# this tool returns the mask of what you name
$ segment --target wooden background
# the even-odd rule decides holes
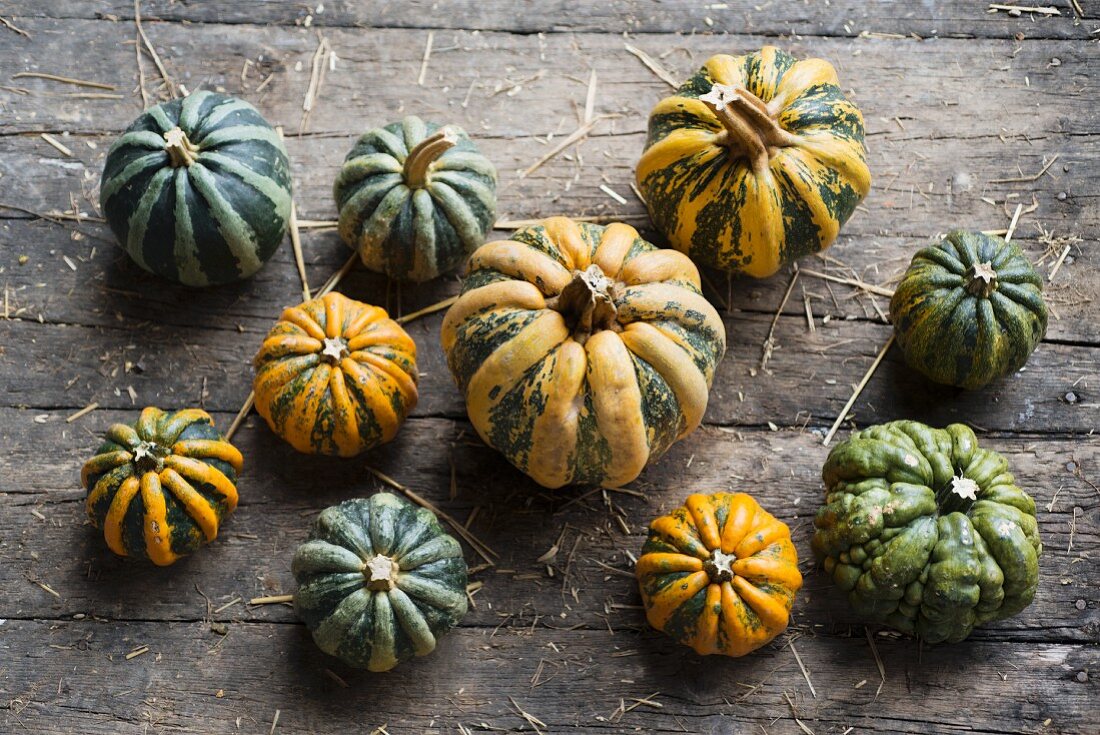
[[[439,313],[408,325],[422,354],[422,401],[394,444],[351,461],[296,456],[253,415],[234,438],[246,456],[241,505],[214,545],[166,570],[115,559],[85,519],[77,470],[110,422],[133,420],[141,406],[204,406],[225,430],[251,387],[249,360],[280,309],[301,299],[289,244],[249,283],[202,292],[175,287],[136,269],[97,220],[98,178],[110,141],[142,110],[137,60],[152,102],[169,94],[148,51],[136,49],[135,6],[126,0],[0,1],[0,394],[0,732],[53,734],[438,732],[1097,733],[1100,668],[1100,441],[1100,256],[1100,1],[1051,0],[1055,14],[992,12],[975,0],[903,2],[504,1],[144,2],[142,25],[173,83],[242,95],[287,131],[300,218],[332,220],[331,180],[356,134],[409,113],[465,126],[500,169],[500,218],[510,221],[559,214],[615,217],[644,228],[644,210],[629,188],[650,107],[671,89],[624,48],[632,43],[680,79],[716,52],[742,53],[769,43],[831,60],[866,117],[874,189],[825,258],[806,259],[805,268],[889,288],[919,246],[953,226],[1004,230],[1017,203],[1024,205],[1015,235],[1045,276],[1066,253],[1046,291],[1054,314],[1047,335],[1025,370],[976,393],[927,384],[890,351],[840,430],[900,418],[972,424],[985,444],[1007,454],[1021,483],[1037,500],[1044,547],[1036,602],[1019,616],[979,630],[963,645],[930,647],[861,625],[813,562],[808,543],[821,493],[822,437],[889,336],[885,298],[802,274],[776,316],[791,270],[761,282],[711,274],[707,294],[724,313],[730,348],[717,377],[704,427],[647,470],[625,493],[540,490],[476,440],[438,348]],[[294,592],[288,561],[316,512],[331,503],[380,489],[369,464],[441,505],[500,555],[496,565],[474,573],[473,610],[433,655],[381,675],[354,672],[318,652],[288,605],[249,605],[250,598]],[[648,520],[694,491],[747,490],[793,528],[806,578],[788,634],[744,660],[702,659],[647,629],[631,572]],[[456,293],[456,277],[403,291],[355,271],[340,286],[347,295],[406,314]],[[332,230],[303,230],[306,268],[316,288],[349,254]],[[578,127],[594,70],[596,123],[588,137],[523,179],[518,175]],[[302,110],[321,39],[324,76],[307,120]],[[103,83],[106,90],[17,75],[42,72]],[[761,371],[761,351],[774,321],[774,355]],[[94,401],[98,409],[66,421]]]

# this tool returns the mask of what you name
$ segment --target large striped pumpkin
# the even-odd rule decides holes
[[[112,231],[133,260],[145,270],[190,286],[222,284],[250,277],[272,256],[286,233],[291,201],[291,183],[288,159],[278,134],[249,102],[222,94],[201,91],[151,108],[136,119],[110,149],[101,179],[100,204]]]
[[[307,541],[297,548],[291,567],[298,584],[294,607],[321,650],[343,660],[347,665],[383,672],[410,658],[428,654],[436,648],[438,638],[455,626],[467,612],[467,567],[458,541],[443,531],[433,513],[388,493],[379,493],[368,499],[351,499],[321,512]]]
[[[486,244],[473,254],[460,298],[449,310],[442,327],[442,343],[451,370],[466,400],[469,417],[482,439],[542,485],[553,488],[576,482],[619,486],[634,480],[650,460],[695,429],[702,419],[715,369],[725,350],[725,330],[719,315],[701,294],[698,271],[686,256],[671,250],[661,250],[641,239],[633,228],[621,223],[604,227],[557,217],[515,232],[510,240]]]
[[[108,429],[105,442],[82,468],[81,481],[87,492],[86,509],[93,526],[102,530],[109,548],[117,555],[149,559],[156,565],[168,565],[216,538],[221,521],[235,509],[238,501],[236,483],[243,461],[240,452],[220,435],[208,414],[196,408],[169,413],[150,406],[142,411],[136,424],[115,424]]]
[[[285,310],[264,341],[254,360],[255,373],[254,386],[256,408],[272,430],[300,452],[344,456],[352,456],[392,439],[417,400],[416,346],[409,336],[382,308],[365,304],[334,292]]]
[[[334,184],[334,195],[339,212],[339,231],[345,243],[358,251],[366,267],[398,280],[420,282],[432,279],[459,266],[474,249],[482,244],[495,219],[497,174],[491,162],[481,153],[461,128],[452,125],[442,126],[411,116],[398,123],[364,133],[347,156]]]
[[[645,150],[638,164],[635,176],[654,224],[676,248],[690,255],[697,263],[759,277],[771,276],[784,264],[828,247],[870,188],[870,176],[866,162],[863,118],[857,107],[845,98],[832,65],[820,59],[799,60],[771,46],[743,56],[715,55],[672,96],[662,100],[651,113]]]

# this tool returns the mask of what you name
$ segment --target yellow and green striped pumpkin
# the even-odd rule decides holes
[[[785,52],[770,46],[744,56],[715,55],[671,96],[660,101],[651,113],[645,150],[637,166],[636,178],[653,222],[675,248],[691,256],[699,264],[760,277],[770,276],[786,263],[827,248],[871,187],[866,159],[863,118],[857,107],[845,98],[832,65],[820,59],[797,60]]]
[[[254,359],[254,388],[256,409],[274,431],[298,451],[349,457],[392,439],[417,401],[416,347],[410,336],[379,307],[369,305],[333,292],[285,310],[266,338]]]
[[[321,650],[357,668],[386,672],[402,661],[433,652],[439,638],[455,626],[467,612],[467,569],[458,540],[444,532],[433,513],[388,493],[379,493],[369,498],[351,499],[321,512],[307,541],[296,549],[291,568],[298,584],[294,608]]]
[[[279,136],[254,107],[242,99],[206,91],[197,91],[187,97],[152,107],[136,119],[109,150],[101,181],[100,206],[118,241],[140,268],[190,286],[206,286],[236,281],[253,275],[274,253],[286,233],[291,203],[291,180],[287,155]]]
[[[460,297],[445,316],[441,339],[451,371],[465,399],[470,420],[483,440],[541,485],[554,488],[576,482],[620,486],[636,478],[648,462],[699,426],[707,404],[709,387],[725,348],[725,328],[718,314],[701,294],[698,270],[684,254],[662,250],[641,239],[632,227],[619,223],[604,227],[556,217],[516,231],[510,240],[485,244],[473,254]]]
[[[954,230],[941,241],[917,252],[890,302],[890,313],[899,345],[908,364],[936,382],[974,390],[1021,368],[1044,336],[1049,315],[1042,294],[1042,279],[1017,245],[984,233]]]
[[[168,413],[150,406],[144,409],[135,425],[115,424],[108,429],[105,442],[82,468],[81,481],[88,494],[85,507],[92,524],[103,531],[108,546],[115,554],[147,559],[160,566],[168,565],[216,538],[221,521],[235,509],[238,499],[236,484],[243,461],[240,452],[220,435],[208,413],[195,408]]]
[[[455,125],[440,126],[409,115],[404,121],[365,132],[348,154],[334,184],[334,195],[339,212],[339,231],[343,240],[359,253],[365,266],[399,281],[423,282],[460,266],[471,251],[482,244],[495,219],[497,173],[491,162],[481,153],[462,129]]]

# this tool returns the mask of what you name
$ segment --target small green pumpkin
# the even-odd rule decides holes
[[[1038,562],[1042,549],[1033,499],[1017,486],[1003,455],[979,447],[972,429],[958,423],[939,430],[911,421],[897,421],[854,432],[849,440],[832,449],[822,471],[827,500],[816,516],[812,548],[828,574],[844,592],[856,613],[867,620],[883,623],[933,643],[962,641],[978,625],[1017,614],[1031,603],[1038,584]]]
[[[948,234],[942,241],[917,252],[890,302],[890,313],[898,342],[909,365],[937,383],[972,389],[979,388],[1022,367],[1045,334],[1048,317],[1042,294],[1042,279],[1016,244],[984,233],[957,230]]]
[[[433,513],[386,492],[368,498],[351,499],[321,512],[307,542],[298,547],[291,566],[298,585],[294,606],[320,649],[353,667],[385,672],[405,660],[433,652],[439,637],[455,626],[467,611],[467,569],[459,542],[443,531]]]
[[[105,442],[82,468],[81,479],[87,493],[86,510],[92,525],[102,530],[108,546],[115,554],[147,559],[160,566],[170,565],[216,537],[222,519],[232,513],[238,502],[236,483],[243,461],[240,452],[220,435],[208,413],[196,408],[169,413],[150,406],[144,409],[135,425],[115,424],[108,429]]]
[[[286,233],[291,203],[291,183],[287,153],[277,133],[252,105],[242,99],[199,90],[186,97],[150,108],[135,120],[109,151],[101,181],[100,205],[115,236],[133,260],[145,270],[188,286],[206,286],[237,281],[253,275],[274,253]]]
[[[349,152],[334,184],[334,195],[339,212],[339,232],[344,241],[359,252],[365,267],[400,281],[425,282],[459,266],[474,249],[482,244],[495,219],[497,174],[491,162],[481,154],[463,130],[455,125],[441,126],[410,116],[400,122],[366,132]]]

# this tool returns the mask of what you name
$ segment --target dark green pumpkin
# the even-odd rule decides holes
[[[160,566],[168,565],[215,538],[222,520],[234,510],[239,499],[235,484],[243,462],[240,452],[221,436],[208,413],[196,408],[169,413],[148,406],[133,425],[116,424],[107,429],[106,440],[82,468],[81,479],[87,492],[86,511],[92,525],[101,530],[110,549],[118,555],[147,559]]]
[[[223,284],[252,276],[274,253],[286,233],[291,203],[291,182],[287,155],[278,134],[253,106],[241,99],[199,90],[189,96],[150,108],[135,120],[109,151],[101,182],[100,202],[104,215],[119,242],[138,265],[155,274],[191,286]]]
[[[1038,583],[1038,561],[1042,550],[1032,498],[1017,486],[1003,455],[979,447],[972,429],[958,423],[939,430],[911,421],[898,421],[858,431],[831,451],[822,471],[827,500],[816,516],[812,548],[836,584],[846,593],[855,612],[868,621],[883,623],[932,643],[961,641],[978,625],[1012,616],[1031,604]]]
[[[458,541],[443,531],[433,513],[386,492],[365,499],[352,499],[322,511],[307,542],[298,547],[291,566],[299,586],[295,598],[295,610],[311,632],[318,648],[354,667],[378,671],[389,670],[402,661],[434,651],[438,638],[455,626],[467,611],[467,567]]]
[[[1042,279],[1016,244],[983,233],[955,230],[942,241],[917,252],[890,302],[890,312],[898,342],[909,365],[937,383],[972,389],[979,388],[1022,367],[1041,340],[1047,325],[1047,309],[1042,297]]]
[[[348,154],[334,185],[334,195],[339,212],[339,232],[346,243],[358,252],[367,268],[401,281],[425,282],[459,266],[474,249],[482,244],[495,219],[497,174],[491,162],[478,151],[465,132],[455,125],[441,126],[410,116],[401,122],[365,132]]]

